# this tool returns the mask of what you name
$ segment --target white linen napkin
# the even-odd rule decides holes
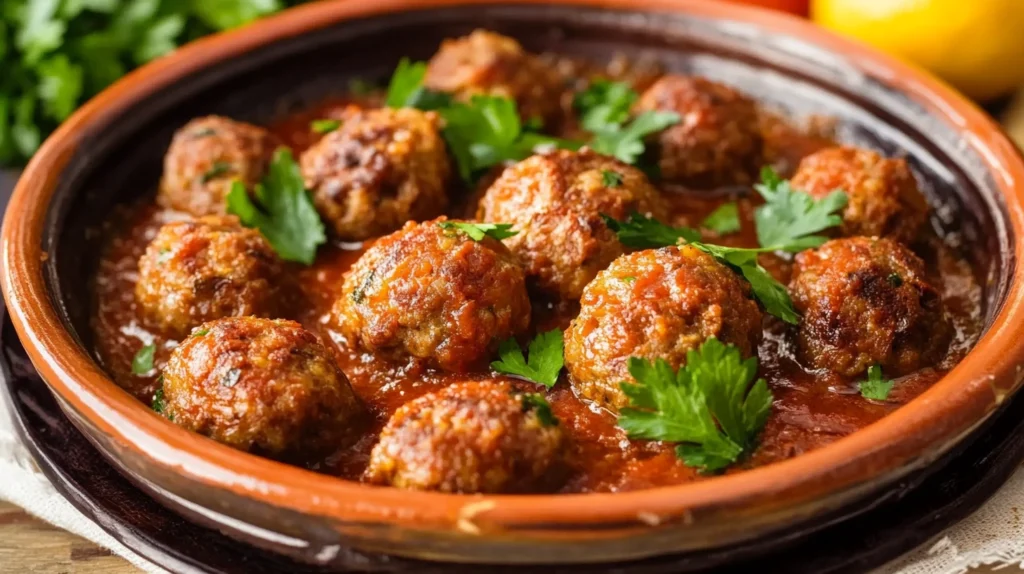
[[[1000,491],[974,514],[933,541],[878,571],[882,574],[962,574],[979,565],[1013,566],[1024,567],[1024,475],[1023,469],[1017,471]],[[18,440],[6,404],[0,402],[0,482],[0,498],[24,508],[31,514],[111,550],[146,572],[153,574],[167,574],[164,570],[135,554],[115,540],[77,510],[58,493],[38,469],[27,450]]]

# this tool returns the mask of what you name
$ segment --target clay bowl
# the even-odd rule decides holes
[[[132,74],[81,109],[47,141],[21,178],[3,225],[3,289],[15,325],[33,361],[71,420],[121,472],[158,500],[190,518],[250,542],[314,562],[332,563],[342,546],[427,559],[503,563],[604,561],[718,547],[811,523],[840,508],[866,508],[888,484],[926,467],[976,429],[1019,385],[1024,343],[1020,320],[1024,292],[1019,261],[1024,212],[1024,162],[989,118],[947,87],[924,74],[794,18],[728,4],[685,0],[564,0],[560,3],[380,0],[314,3],[228,34],[203,40]],[[986,334],[963,362],[927,392],[879,422],[833,444],[782,463],[698,483],[626,493],[544,496],[468,496],[409,492],[352,483],[241,453],[176,427],[118,388],[91,357],[86,285],[97,256],[96,226],[115,204],[152,192],[173,130],[192,117],[214,112],[258,123],[344,87],[351,77],[386,77],[400,57],[428,58],[442,38],[464,34],[476,27],[487,27],[520,38],[528,48],[607,59],[614,53],[654,53],[671,69],[699,73],[731,83],[771,105],[801,115],[820,112],[837,118],[840,139],[893,154],[907,154],[935,208],[932,225],[963,246],[985,276]]]

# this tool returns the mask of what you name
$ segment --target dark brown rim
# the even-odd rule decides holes
[[[1024,293],[1021,267],[1016,266],[1005,304],[977,346],[957,367],[924,394],[877,423],[821,449],[781,463],[693,484],[614,494],[499,496],[478,497],[412,492],[345,481],[249,455],[188,432],[163,419],[115,385],[67,331],[48,296],[42,268],[47,255],[41,251],[47,208],[62,171],[86,132],[117,117],[122,110],[199,69],[272,42],[357,17],[439,6],[493,4],[485,0],[378,0],[372,3],[353,0],[312,3],[232,32],[199,41],[128,75],[81,108],[47,140],[23,173],[7,211],[0,240],[3,291],[15,325],[35,366],[54,391],[91,423],[128,448],[197,482],[230,490],[273,505],[344,521],[381,522],[412,525],[455,524],[462,517],[496,526],[521,527],[531,524],[638,524],[638,515],[647,515],[646,523],[682,520],[752,508],[772,512],[815,502],[838,492],[864,489],[869,482],[890,478],[934,459],[987,417],[1020,383],[1019,365],[1024,363],[1022,327],[1011,320],[1021,316]],[[632,10],[674,12],[753,23],[772,32],[793,36],[843,55],[860,68],[879,75],[931,113],[966,132],[966,140],[982,158],[1004,196],[1015,237],[1024,237],[1024,191],[1012,182],[1024,180],[1024,161],[991,119],[947,86],[918,70],[790,16],[732,4],[694,0],[561,0],[561,4]],[[514,0],[503,4],[544,4],[544,0]],[[1016,242],[1014,257],[1022,259],[1022,242]]]

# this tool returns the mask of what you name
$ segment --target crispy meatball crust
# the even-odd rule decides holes
[[[147,317],[167,333],[179,337],[186,335],[192,328],[204,322],[225,317],[250,315],[272,317],[280,311],[282,294],[283,264],[259,231],[242,227],[235,216],[208,216],[193,220],[170,223],[162,226],[139,261],[139,276],[135,292],[136,300]]]
[[[245,317],[235,317],[206,322],[173,351],[163,373],[164,414],[178,425],[238,449],[285,460],[323,456],[348,445],[358,438],[361,425],[366,420],[364,408],[355,395],[344,373],[339,369],[329,351],[309,332],[296,322]]]
[[[508,383],[488,380],[457,383],[409,402],[397,410],[388,422],[372,452],[369,466],[364,477],[368,482],[408,489],[463,493],[539,492],[555,488],[560,477],[565,441],[561,427],[541,418]]]
[[[520,233],[503,241],[524,262],[528,276],[543,290],[569,300],[579,299],[586,285],[624,251],[616,236],[601,219],[602,213],[621,220],[635,210],[664,221],[667,213],[663,199],[641,171],[616,159],[587,150],[576,152],[559,150],[546,155],[535,155],[507,169],[489,188],[479,203],[477,218],[484,221],[511,223]],[[616,181],[610,185],[605,180],[609,172]]]
[[[514,39],[484,30],[476,30],[468,36],[445,40],[438,51],[429,62],[424,82],[426,87],[454,94],[456,98],[465,101],[478,94],[507,97],[515,100],[522,119],[539,118],[546,121],[555,119],[559,113],[562,83],[557,74],[528,52]]]
[[[816,197],[823,197],[838,189],[846,191],[848,203],[843,213],[843,223],[839,231],[846,236],[873,236],[886,237],[906,243],[913,242],[927,218],[929,208],[905,160],[884,158],[872,151],[849,147],[835,147],[819,151],[803,159],[791,181],[793,186]]]
[[[896,376],[911,372],[934,363],[942,358],[951,339],[952,330],[945,316],[940,296],[927,282],[923,262],[908,249],[897,242],[886,239],[854,237],[829,241],[817,249],[802,252],[797,257],[789,288],[796,310],[804,316],[799,327],[798,346],[802,362],[814,368],[825,369],[851,377],[861,375],[873,364],[880,364],[885,375]]]
[[[764,161],[764,142],[760,131],[757,106],[753,100],[730,87],[699,77],[665,75],[643,93],[635,107],[638,112],[659,110],[679,113],[681,122],[661,132],[657,137],[659,148],[658,162],[662,179],[667,181],[695,187],[709,188],[723,185],[752,183]]]
[[[259,182],[266,170],[278,142],[268,131],[260,127],[218,116],[209,116],[193,120],[177,131],[164,158],[164,168],[157,199],[160,205],[197,216],[225,214],[226,210],[226,197],[234,180],[240,180],[250,187]]]
[[[399,357],[411,355],[443,370],[461,372],[482,366],[504,339],[522,333],[528,328],[531,309],[522,269],[515,257],[500,241],[488,237],[476,242],[459,230],[441,228],[444,217],[429,222],[408,224],[401,230],[379,240],[361,256],[345,276],[342,294],[334,305],[333,312],[341,332],[368,351]]]
[[[340,127],[327,135],[301,155],[300,164],[306,187],[312,191],[317,209],[339,238],[359,241],[399,229],[407,220],[421,220],[439,215],[449,203],[446,188],[451,169],[444,143],[439,132],[439,118],[436,113],[405,108],[397,109],[385,108],[350,112]]]
[[[629,379],[627,361],[632,356],[648,359],[663,358],[676,369],[685,364],[686,354],[711,337],[736,346],[745,358],[754,354],[762,332],[762,312],[752,297],[749,285],[710,255],[693,247],[685,246],[641,251],[620,257],[589,284],[583,294],[580,312],[565,333],[565,360],[575,393],[614,412],[629,403],[618,384]]]

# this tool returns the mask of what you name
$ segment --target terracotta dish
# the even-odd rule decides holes
[[[0,248],[5,300],[26,350],[69,418],[124,475],[161,503],[206,526],[306,562],[336,564],[342,547],[433,560],[514,564],[600,562],[714,548],[819,523],[839,509],[869,508],[884,487],[928,466],[978,428],[1020,385],[1024,351],[1018,317],[1024,293],[1018,262],[1024,224],[1023,159],[987,116],[938,81],[792,17],[751,8],[691,0],[515,2],[317,2],[187,47],[134,73],[89,102],[48,140],[26,169],[7,211]],[[588,150],[536,155],[502,170],[477,170],[478,183],[460,184],[456,117],[431,112],[378,110],[384,91],[353,88],[355,80],[383,86],[401,58],[430,61],[426,85],[470,102],[477,83],[501,77],[534,137],[588,138],[573,111],[573,93],[603,77],[628,82],[640,95],[630,114],[679,110],[678,124],[646,139],[649,173]],[[618,388],[630,355],[679,361],[713,336],[757,361],[770,393],[752,436],[736,440],[734,453],[625,435],[639,399]],[[762,228],[753,214],[762,201],[751,189],[763,162],[819,198],[842,187],[848,200],[825,245],[791,257],[766,252],[759,262],[788,287],[797,313],[789,319],[733,262],[700,246],[757,247]],[[278,192],[244,187],[284,160],[278,145],[290,146],[330,239],[302,264],[259,223],[263,236],[230,218],[190,220]],[[509,342],[564,329],[566,372],[551,389],[487,370]],[[703,227],[703,235],[660,250],[631,246],[605,214],[622,221],[634,210],[678,226]],[[525,180],[566,175],[577,185],[539,212]],[[514,223],[518,237],[477,237],[436,217]],[[732,201],[739,207],[740,231],[715,232],[704,216]],[[580,235],[592,255],[578,257],[557,242]],[[680,287],[647,269],[683,268]],[[597,209],[582,194],[596,189],[615,199]],[[492,55],[500,62],[484,75],[465,74]],[[338,188],[370,194],[361,202],[338,200]],[[882,372],[895,386],[865,391]],[[699,342],[678,350],[699,323]],[[716,410],[711,429],[729,430]],[[705,314],[672,324],[691,308]],[[425,328],[408,317],[426,311]]]

